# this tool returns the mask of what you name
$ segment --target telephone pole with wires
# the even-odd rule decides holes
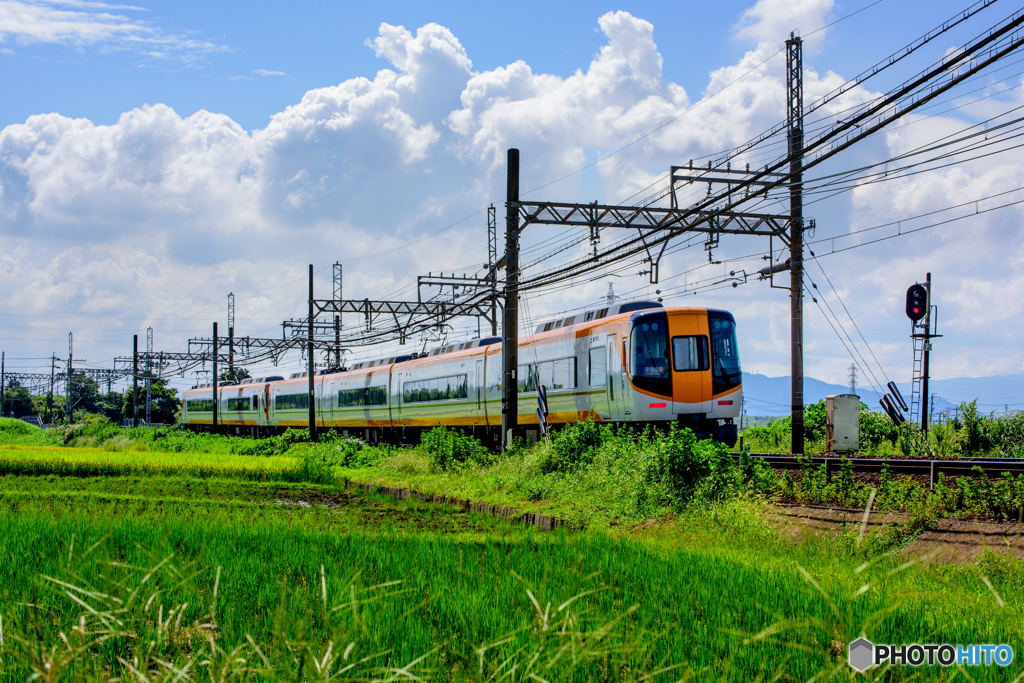
[[[229,339],[228,344],[228,380],[235,381],[234,355],[234,340],[235,318],[235,298],[233,293],[229,293],[228,298],[228,335]],[[147,413],[147,422],[149,417]],[[150,353],[153,350],[149,349]]]
[[[804,454],[803,338],[803,195],[802,172],[804,134],[803,125],[802,39],[792,33],[786,42],[787,68],[787,99],[788,153],[790,161],[790,253],[791,305],[790,312],[791,336],[791,453]]]
[[[503,451],[508,448],[518,426],[518,381],[516,375],[518,362],[519,254],[519,149],[512,148],[507,150],[507,166],[505,271],[506,277],[504,296],[503,340],[502,347],[503,369],[501,386],[502,396],[502,441]]]
[[[152,360],[153,350],[153,327],[147,327],[146,347],[147,353],[145,373],[146,373],[145,388],[146,392],[145,401],[145,424],[149,426],[152,422],[151,406],[152,404],[152,388],[153,366]]]
[[[69,356],[67,364],[66,401],[66,416],[67,424],[73,423],[73,407],[74,403],[73,396],[73,333],[69,333]]]

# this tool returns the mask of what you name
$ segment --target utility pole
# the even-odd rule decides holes
[[[138,334],[133,335],[133,394],[132,417],[132,426],[137,428],[138,398]]]
[[[493,203],[488,208],[488,233],[489,275],[491,282],[491,299],[490,303],[492,336],[497,336],[497,322],[496,311],[498,294],[497,289],[497,272],[498,268],[497,247],[497,235],[496,210]]]
[[[73,423],[73,407],[74,403],[73,398],[73,333],[69,333],[69,351],[68,368],[66,406],[67,424]]]
[[[229,370],[228,375],[230,380],[235,381],[234,358],[234,338],[235,316],[235,301],[233,293],[229,293],[228,300],[228,315],[229,349],[228,353],[229,357]]]
[[[314,344],[314,293],[313,264],[309,264],[308,339],[308,370],[309,436],[311,441],[317,442],[315,402],[315,367]]]
[[[147,327],[147,346],[146,369],[146,394],[145,421],[146,425],[152,424],[151,417],[151,396],[152,374],[153,333],[153,327]]]
[[[212,422],[212,433],[216,433],[218,426],[218,409],[219,405],[218,384],[218,326],[217,322],[213,322],[212,335],[212,383],[213,399]]]
[[[335,344],[335,367],[340,368],[342,367],[340,339],[340,315],[334,315],[334,322]]]
[[[336,261],[333,265],[333,301],[343,301],[343,275],[342,264]],[[335,367],[342,368],[340,339],[341,323],[340,314],[335,314],[334,319],[335,347]]]
[[[803,133],[802,39],[791,33],[790,39],[786,41],[787,63],[787,102],[788,152],[790,159],[790,221],[791,329],[791,450],[794,455],[804,454],[803,345],[802,294],[803,208],[802,185]]]
[[[0,417],[4,417],[5,399],[5,352],[0,352]]]
[[[52,424],[53,395],[55,374],[55,363],[56,361],[55,354],[51,354],[51,373],[49,394],[47,404],[47,424]]]
[[[511,445],[511,439],[518,426],[518,398],[517,373],[518,345],[519,213],[519,149],[509,148],[507,155],[506,241],[505,264],[506,279],[503,326],[502,428],[502,440],[503,450]]]

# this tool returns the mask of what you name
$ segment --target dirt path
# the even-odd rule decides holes
[[[1024,523],[949,518],[940,520],[928,527],[907,546],[907,552],[918,556],[938,551],[934,561],[947,562],[974,562],[987,550],[1000,551],[1018,558],[1024,557]],[[847,529],[859,529],[864,516],[863,510],[823,506],[781,506],[777,506],[772,518],[786,531],[795,537],[808,533],[820,532],[833,533]],[[870,533],[890,524],[905,524],[913,518],[904,513],[874,512],[869,515],[866,532]]]

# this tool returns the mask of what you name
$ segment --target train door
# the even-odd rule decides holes
[[[484,360],[477,360],[475,366],[476,411],[478,419],[482,422],[486,422],[484,411],[485,399],[484,377],[483,368]]]
[[[669,319],[669,329],[672,364],[673,413],[678,414],[705,412],[704,402],[711,398],[708,392],[710,381],[709,350],[706,323],[702,324],[705,319],[701,314],[672,314]]]
[[[277,421],[276,410],[274,404],[274,396],[270,386],[268,383],[265,390],[266,405],[267,405],[266,409],[268,417],[268,425],[273,426],[277,426]]]
[[[387,390],[387,418],[391,427],[396,427],[398,418],[396,407],[397,396],[396,392],[396,388],[399,383],[398,375],[395,371],[395,365],[389,367]],[[337,391],[332,387],[332,397],[337,395]]]
[[[606,393],[608,404],[608,412],[610,421],[621,421],[623,417],[622,411],[621,390],[619,384],[623,375],[621,363],[617,350],[617,341],[615,335],[610,335],[607,344],[607,389]]]
[[[587,373],[588,380],[587,385],[590,398],[590,409],[604,421],[609,420],[608,379],[609,368],[606,346],[602,344],[589,347]]]
[[[628,417],[631,413],[633,398],[633,394],[629,379],[629,368],[627,351],[628,341],[624,338],[622,342],[623,359],[625,359],[625,363],[619,363],[620,371],[620,381],[621,393],[620,398],[623,414],[625,419],[629,419]]]

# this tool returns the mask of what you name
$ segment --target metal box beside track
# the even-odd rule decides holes
[[[859,419],[860,401],[859,396],[850,394],[826,396],[826,426],[827,452],[840,453],[856,451],[859,447]]]

